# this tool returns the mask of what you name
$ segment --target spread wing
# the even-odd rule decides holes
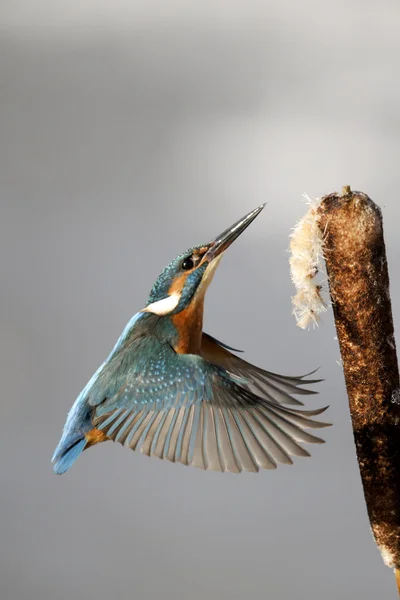
[[[204,332],[202,336],[201,356],[207,360],[222,367],[235,374],[248,380],[244,386],[257,395],[281,405],[297,405],[302,406],[304,403],[292,397],[293,394],[300,395],[307,395],[316,394],[317,392],[300,387],[302,386],[317,383],[322,379],[305,379],[306,375],[293,377],[285,376],[264,370],[250,363],[231,353],[229,350],[238,351],[226,345]]]
[[[175,353],[172,348],[153,339],[142,338],[135,345],[123,351],[102,375],[88,399],[93,408],[92,423],[108,437],[132,449],[140,449],[144,454],[206,469],[236,472],[244,470],[257,471],[261,468],[273,469],[280,463],[292,464],[291,456],[310,456],[302,447],[300,443],[322,443],[321,439],[305,431],[309,428],[318,428],[327,425],[310,419],[324,410],[302,411],[285,407],[275,400],[255,394],[249,388],[248,381],[199,356]]]

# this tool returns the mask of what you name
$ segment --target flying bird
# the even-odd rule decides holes
[[[329,425],[312,419],[327,409],[299,410],[295,405],[303,405],[292,395],[316,393],[301,386],[320,381],[307,379],[303,376],[289,377],[266,371],[245,361],[236,355],[236,351],[203,331],[203,314],[205,294],[224,252],[263,210],[262,204],[208,243],[193,247],[173,260],[162,272],[153,286],[146,306],[132,317],[109,355],[78,396],[67,417],[62,436],[52,459],[55,473],[61,474],[67,471],[83,451],[100,442],[114,440],[131,449],[140,449],[143,454],[205,469],[234,472],[276,468],[278,463],[292,464],[292,456],[310,456],[301,443],[323,443],[322,439],[304,431]]]

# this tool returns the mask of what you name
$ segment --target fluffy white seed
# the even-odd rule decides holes
[[[321,295],[321,284],[314,280],[321,267],[323,256],[323,236],[319,228],[317,217],[317,209],[321,200],[304,195],[309,206],[307,213],[296,225],[290,237],[290,258],[289,258],[291,277],[297,291],[296,295],[292,299],[293,313],[297,321],[297,325],[304,329],[311,324],[318,325],[319,314],[327,310],[327,306]]]

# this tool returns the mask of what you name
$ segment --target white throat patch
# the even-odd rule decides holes
[[[180,298],[179,294],[175,293],[161,300],[154,302],[150,304],[141,311],[143,312],[147,312],[162,316],[166,315],[172,312],[177,306],[179,302]]]
[[[213,259],[209,264],[206,269],[201,282],[196,292],[196,295],[205,294],[208,288],[211,283],[216,270],[223,255],[221,254]]]

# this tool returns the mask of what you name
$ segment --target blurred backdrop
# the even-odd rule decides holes
[[[4,600],[102,600],[108,598],[240,600],[244,598],[371,599],[396,597],[394,577],[382,562],[371,536],[358,472],[338,347],[330,311],[317,331],[299,331],[292,316],[287,247],[290,229],[305,211],[301,193],[319,196],[348,184],[369,194],[383,209],[395,324],[400,325],[399,217],[400,87],[400,6],[396,0],[283,1],[279,0],[215,1],[4,0],[0,2],[1,217],[0,221],[1,335],[1,437],[0,597]],[[65,477],[52,475],[50,459],[71,403],[114,344],[128,318],[145,304],[149,288],[164,265],[187,247],[210,239],[252,208],[267,200],[266,210],[227,253],[207,297],[205,331],[246,352],[246,359],[291,376],[321,367],[320,395],[310,399],[309,407],[331,404],[327,416],[335,425],[324,433],[327,445],[312,448],[313,456],[272,472],[236,476],[204,472],[148,458],[107,443],[85,453]]]

